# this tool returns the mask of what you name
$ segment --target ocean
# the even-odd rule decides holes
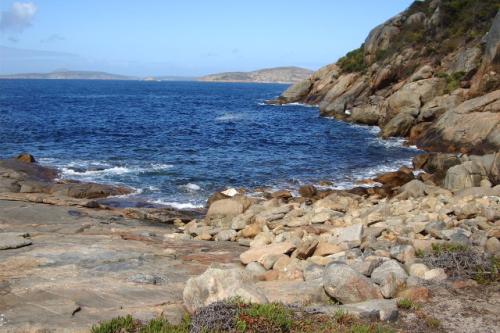
[[[243,188],[250,192],[261,187],[296,190],[303,184],[324,184],[330,181],[332,188],[344,188],[353,185],[356,181],[408,164],[419,150],[403,146],[401,140],[382,140],[377,137],[378,128],[350,124],[320,117],[318,108],[300,105],[271,106],[263,104],[264,100],[274,98],[286,89],[288,85],[276,84],[115,81],[53,80],[0,80],[0,158],[8,158],[25,151],[33,154],[41,164],[59,168],[61,178],[125,185],[134,189],[134,193],[122,200],[128,202],[143,201],[180,208],[201,207],[213,192],[230,187]]]

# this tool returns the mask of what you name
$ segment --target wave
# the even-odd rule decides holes
[[[129,167],[123,166],[103,167],[95,166],[95,164],[91,169],[87,169],[79,167],[69,166],[61,168],[61,172],[63,177],[100,177],[120,175],[129,174],[140,174],[144,173],[161,171],[169,169],[173,167],[173,165],[167,164],[152,164],[148,167]]]
[[[318,108],[319,106],[320,105],[312,104],[308,104],[296,102],[281,104],[268,104],[264,102],[258,102],[257,104],[260,106],[298,106],[312,108]]]
[[[242,119],[244,116],[244,114],[242,113],[226,113],[222,115],[215,118],[216,121],[233,121]]]
[[[195,192],[201,190],[201,187],[199,185],[192,183],[187,183],[189,184],[180,185],[179,187],[190,192]]]
[[[188,203],[190,202],[185,203],[172,201],[166,201],[161,199],[157,199],[150,202],[160,205],[167,206],[177,209],[196,209],[203,208],[204,206],[200,204]]]

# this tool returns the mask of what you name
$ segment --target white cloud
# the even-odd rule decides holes
[[[37,11],[36,5],[32,2],[14,2],[11,7],[7,10],[2,12],[0,18],[0,31],[6,31],[17,32],[19,33],[31,25],[33,19]]]

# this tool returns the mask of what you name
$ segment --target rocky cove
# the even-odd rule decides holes
[[[161,315],[177,324],[186,312],[196,315],[234,297],[260,304],[277,302],[302,309],[305,313],[333,317],[341,311],[363,320],[389,323],[395,330],[406,332],[499,332],[500,292],[498,282],[500,246],[500,155],[499,151],[500,93],[500,15],[494,1],[464,1],[464,8],[449,0],[416,2],[406,11],[373,30],[361,48],[314,73],[310,78],[291,87],[271,103],[300,103],[319,104],[321,114],[345,121],[380,126],[382,137],[402,137],[428,152],[414,157],[412,168],[404,167],[366,181],[374,186],[339,190],[322,190],[308,184],[300,188],[298,197],[286,190],[264,191],[260,197],[249,196],[236,188],[216,193],[208,200],[206,212],[151,208],[112,208],[100,199],[128,193],[129,189],[105,185],[57,180],[57,171],[38,165],[33,157],[25,154],[0,162],[0,331],[87,331],[96,323],[129,314],[144,321]],[[478,16],[467,22],[460,16],[472,9]],[[215,320],[212,329],[223,327]]]

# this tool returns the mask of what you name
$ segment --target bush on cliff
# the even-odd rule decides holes
[[[361,47],[348,53],[337,62],[337,65],[341,68],[343,72],[347,73],[358,72],[363,72],[367,69],[367,65],[365,61],[364,54],[364,49],[363,44]]]
[[[454,51],[459,47],[474,39],[484,36],[490,28],[492,21],[500,7],[498,0],[442,0],[440,8],[440,14],[441,18],[440,23],[437,27],[427,27],[424,25],[401,25],[400,32],[391,42],[390,46],[386,49],[377,50],[376,61],[383,61],[409,47],[426,50],[427,55],[436,55],[443,56]],[[426,1],[415,1],[409,8],[406,13],[407,16],[420,12],[424,13],[429,18],[432,14],[429,4],[432,2],[428,0]]]

